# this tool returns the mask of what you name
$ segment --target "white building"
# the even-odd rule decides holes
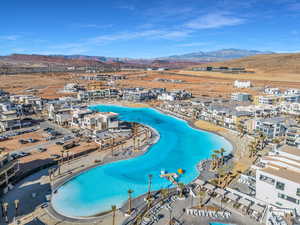
[[[249,81],[242,81],[236,80],[234,83],[234,87],[239,88],[250,88],[251,86],[251,82]]]
[[[261,132],[266,135],[269,139],[271,139],[279,137],[284,136],[287,128],[286,127],[285,123],[286,119],[285,118],[277,117],[273,117],[275,118],[258,119],[254,120],[254,130],[258,131],[256,132]]]
[[[111,112],[98,112],[96,113],[85,115],[80,125],[81,128],[91,130],[95,132],[104,130],[118,128],[119,126],[118,114]]]
[[[296,95],[300,94],[300,89],[296,89],[295,88],[291,89],[287,89],[284,93],[286,95]]]
[[[272,95],[279,95],[281,92],[279,88],[267,88],[263,91],[267,94]]]
[[[291,209],[295,209],[299,215],[300,211],[300,150],[294,147],[286,146],[286,145],[272,153],[262,158],[259,165],[260,165],[256,171],[256,198],[267,203],[267,204],[275,206],[279,208]]]
[[[286,114],[295,115],[300,115],[300,103],[293,103],[283,102],[280,104],[281,110],[281,112]]]
[[[237,101],[243,102],[248,101],[250,101],[251,97],[251,95],[247,93],[232,93],[231,98],[232,100]]]

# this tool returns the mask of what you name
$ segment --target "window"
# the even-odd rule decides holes
[[[261,174],[259,178],[262,182],[263,181],[269,184],[274,185],[275,181],[275,180],[266,176],[262,175]]]
[[[297,188],[297,190],[296,195],[299,196],[300,196],[300,188]]]
[[[276,185],[276,189],[283,190],[284,190],[285,184],[281,182],[278,182],[277,180]]]
[[[291,202],[299,205],[300,204],[300,200],[294,198],[283,194],[278,193],[278,197]]]

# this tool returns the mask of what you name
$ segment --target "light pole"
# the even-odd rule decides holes
[[[18,213],[19,205],[20,201],[17,199],[15,201],[14,199],[15,211],[15,219],[18,215]]]
[[[8,223],[8,204],[9,203],[5,202],[2,204],[3,210],[3,215],[5,218],[5,222]]]
[[[151,174],[149,174],[148,177],[148,194],[147,199],[150,199],[151,197],[151,189],[152,179],[153,175]]]

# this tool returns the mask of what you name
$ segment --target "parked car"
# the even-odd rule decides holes
[[[27,140],[21,139],[20,138],[19,143],[23,144],[27,144],[29,142]]]
[[[48,150],[45,148],[41,148],[41,147],[37,149],[39,152],[44,152]]]
[[[55,154],[51,154],[50,157],[54,159],[56,159],[60,158],[60,155]]]
[[[64,141],[67,141],[72,139],[72,137],[70,136],[66,136],[65,138],[64,136]]]
[[[55,145],[64,145],[64,142],[59,141],[55,143],[57,144]]]

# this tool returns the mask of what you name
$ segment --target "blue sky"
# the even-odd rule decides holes
[[[78,54],[104,56],[146,58],[193,52],[202,50],[207,51],[228,48],[234,48],[264,50],[280,52],[295,52],[300,51],[300,0],[146,0],[114,0],[108,1],[96,0],[1,0],[0,29],[0,55],[5,55],[13,53],[44,54]]]

